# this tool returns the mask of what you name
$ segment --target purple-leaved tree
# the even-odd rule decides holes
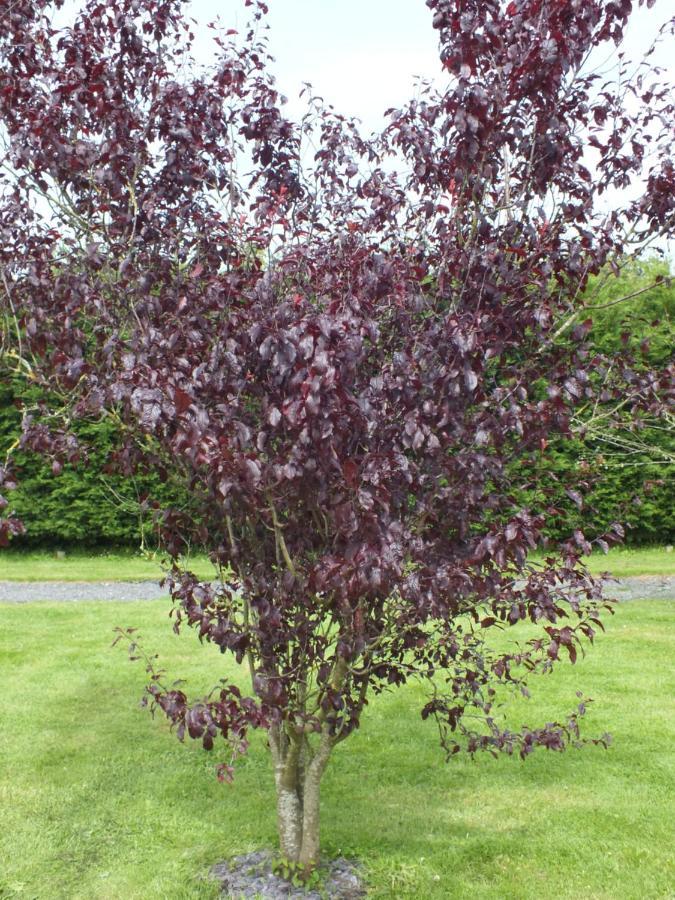
[[[673,96],[658,73],[619,57],[610,78],[592,69],[593,50],[618,45],[633,4],[627,0],[428,0],[448,84],[390,112],[383,133],[365,139],[355,124],[309,96],[306,117],[290,122],[267,66],[263,2],[249,0],[253,25],[243,36],[213,28],[219,54],[213,67],[201,70],[190,60],[191,32],[183,0],[87,0],[71,27],[55,28],[51,15],[63,0],[0,0],[0,113],[4,142],[0,212],[0,365],[34,384],[36,402],[25,414],[21,446],[51,457],[54,471],[87,453],[70,432],[74,422],[108,417],[117,424],[119,446],[110,466],[129,475],[152,467],[184,482],[188,506],[154,511],[160,544],[167,555],[176,629],[186,624],[251,670],[248,697],[229,682],[198,703],[165,684],[150,664],[149,698],[176,726],[211,749],[219,735],[243,752],[248,728],[266,728],[276,781],[281,852],[305,872],[319,859],[319,786],[333,749],[358,727],[366,704],[382,690],[417,678],[430,686],[422,717],[436,716],[445,752],[560,750],[579,740],[578,711],[557,723],[508,731],[495,717],[495,697],[504,687],[525,691],[525,680],[591,641],[607,601],[579,557],[622,536],[619,524],[606,536],[578,531],[534,564],[550,508],[538,476],[551,435],[584,434],[585,423],[639,423],[672,403],[672,371],[651,372],[639,359],[600,357],[589,344],[588,276],[616,269],[652,241],[674,233],[675,181],[672,158]],[[537,636],[510,651],[491,650],[486,636],[526,620],[539,626]],[[186,547],[205,547],[221,577],[204,583],[182,565]],[[3,499],[2,540],[22,529]],[[583,481],[566,486],[573,501],[583,507]],[[0,480],[12,488],[9,456]]]

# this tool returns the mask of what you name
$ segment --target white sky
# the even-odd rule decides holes
[[[363,135],[382,128],[386,108],[401,106],[414,96],[416,76],[435,81],[438,88],[445,84],[437,52],[437,33],[432,26],[432,16],[424,0],[267,0],[270,10],[267,17],[269,48],[276,61],[273,67],[279,91],[289,98],[286,116],[297,121],[306,109],[306,101],[298,98],[303,82],[311,82],[314,91],[339,112],[361,119]],[[196,21],[193,54],[198,63],[209,63],[217,51],[208,23],[219,17],[222,27],[236,29],[243,35],[252,9],[244,7],[244,0],[191,0],[187,11]],[[626,57],[637,65],[664,22],[675,13],[675,0],[656,0],[652,9],[638,6],[638,0],[633,0],[634,8],[622,47]],[[675,43],[663,41],[650,61],[664,67],[667,81],[675,81]],[[56,25],[68,24],[84,0],[66,0],[65,8],[53,18]],[[617,61],[611,45],[605,44],[594,63],[607,73]],[[608,191],[604,204],[611,206],[615,198]],[[671,242],[662,242],[670,256],[674,249]],[[639,184],[635,184],[630,194],[639,192]]]
[[[432,15],[424,0],[267,0],[270,10],[267,18],[270,53],[276,58],[273,68],[279,90],[288,97],[287,116],[298,119],[306,109],[304,100],[297,99],[304,82],[310,82],[315,92],[339,112],[362,119],[364,134],[381,129],[385,123],[384,112],[389,107],[399,107],[414,96],[416,75],[434,81],[439,88],[444,85],[444,75],[438,56],[438,33],[432,26]],[[620,48],[629,62],[638,64],[658,33],[659,29],[675,12],[675,0],[656,0],[652,8],[638,7],[638,0],[633,0],[634,9]],[[243,32],[250,12],[240,0],[190,0],[191,13],[200,27],[195,28],[195,57],[205,62],[213,48],[207,23],[219,17],[221,24]],[[664,68],[666,80],[675,81],[675,47],[671,39],[662,41],[650,61]],[[618,62],[613,44],[604,44],[592,64],[609,75]],[[617,200],[617,191],[608,191],[602,200],[602,207],[611,208]],[[657,244],[671,257],[675,250],[672,241],[660,240]],[[638,181],[622,198],[637,196],[641,189]],[[586,163],[593,169],[590,157]]]
[[[386,108],[401,105],[414,95],[414,76],[443,79],[437,53],[437,32],[432,28],[430,11],[423,0],[268,0],[270,8],[268,19],[270,50],[277,60],[274,69],[280,90],[288,96],[290,114],[305,108],[296,100],[303,81],[311,82],[315,91],[340,112],[361,118],[367,132],[383,124],[383,113]],[[675,12],[674,0],[657,0],[652,9],[638,8],[636,0],[624,48],[629,58],[639,61],[659,26]],[[223,25],[243,30],[249,12],[239,0],[191,0],[192,14],[201,26],[219,16]],[[204,59],[210,52],[209,30],[204,27],[197,29],[197,58]],[[672,47],[661,47],[657,57],[660,64],[669,67],[671,77],[675,78]],[[603,50],[602,62],[608,54]]]
[[[305,106],[296,100],[304,81],[311,82],[315,91],[340,112],[360,117],[368,131],[381,124],[383,111],[390,106],[400,106],[413,95],[415,76],[436,77],[442,72],[437,53],[436,33],[431,26],[431,15],[423,0],[270,0],[269,33],[270,50],[276,59],[275,72],[280,90],[289,98],[289,112],[302,110]],[[213,18],[217,7],[223,24],[243,30],[247,11],[240,0],[192,0],[193,16],[201,23]]]
[[[277,87],[290,99],[287,113],[291,119],[305,110],[305,104],[297,98],[304,82],[311,82],[315,92],[338,111],[362,119],[365,134],[384,125],[383,112],[389,107],[400,107],[415,94],[415,76],[437,81],[439,87],[443,85],[444,79],[437,52],[437,33],[432,26],[432,16],[424,0],[267,0],[270,10],[267,20],[270,51],[276,60],[273,70],[277,78]],[[208,23],[218,18],[223,26],[243,33],[251,11],[242,0],[191,0],[187,8],[196,21],[194,54],[197,62],[209,62],[217,50]],[[624,50],[629,58],[638,62],[662,23],[675,13],[675,0],[657,0],[651,10],[637,6],[638,0],[633,0],[634,10],[627,29]],[[669,71],[669,80],[675,80],[675,45],[664,43],[653,59]],[[83,5],[83,0],[66,0],[64,9],[53,17],[56,26],[68,23]],[[605,45],[598,61],[604,64],[608,58],[609,45]]]

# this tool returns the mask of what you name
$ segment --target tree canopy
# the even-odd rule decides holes
[[[658,73],[619,59],[619,72],[606,79],[588,64],[596,47],[619,44],[632,6],[629,0],[427,0],[448,82],[389,112],[383,132],[366,138],[355,123],[308,94],[307,116],[291,122],[270,72],[264,32],[265,3],[248,0],[253,24],[245,35],[214,29],[219,54],[212,68],[199,68],[190,57],[191,32],[182,0],[88,0],[71,28],[55,29],[48,14],[62,2],[2,0],[0,115],[6,136],[0,212],[3,334],[1,364],[30,381],[41,397],[25,414],[21,446],[50,457],[54,469],[87,455],[71,423],[109,418],[121,437],[109,465],[120,473],[169,472],[187,488],[183,507],[155,509],[160,542],[167,555],[176,629],[185,624],[251,669],[249,695],[228,682],[196,703],[164,682],[149,658],[149,696],[177,727],[211,749],[219,733],[243,753],[249,727],[266,728],[276,774],[281,852],[308,870],[318,861],[319,783],[331,753],[357,726],[371,696],[416,677],[430,686],[422,716],[435,716],[447,755],[462,749],[529,753],[538,745],[557,751],[578,740],[580,708],[559,722],[511,730],[500,724],[494,703],[502,687],[525,691],[526,680],[592,640],[608,601],[579,559],[592,545],[579,527],[536,566],[527,555],[542,545],[549,508],[528,509],[518,498],[539,479],[552,435],[584,434],[592,421],[637,423],[663,416],[672,397],[672,368],[651,366],[629,342],[605,355],[589,345],[588,279],[674,231],[673,95]],[[537,636],[506,651],[491,649],[488,635],[526,620],[539,626]],[[200,582],[180,561],[194,544],[207,548],[219,578]],[[605,210],[603,194],[641,182],[639,196]],[[624,533],[618,522],[592,541],[605,548]],[[581,509],[584,491],[573,481],[563,487]],[[22,528],[11,514],[1,522],[5,538]],[[10,463],[1,476],[11,488]]]

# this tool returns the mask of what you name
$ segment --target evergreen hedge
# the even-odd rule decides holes
[[[573,440],[556,440],[549,471],[551,476],[574,470],[579,471],[579,479],[590,481],[591,488],[583,499],[591,509],[595,534],[601,534],[614,521],[619,520],[627,526],[626,541],[631,544],[670,543],[675,537],[675,466],[666,460],[675,458],[675,433],[660,422],[656,427],[636,436],[652,448],[652,453],[636,453],[629,448],[606,442],[588,442],[584,445]],[[626,344],[635,350],[640,344],[647,365],[658,368],[672,361],[675,344],[675,287],[668,262],[657,257],[626,264],[618,275],[608,273],[591,280],[586,293],[588,305],[595,307],[590,314],[593,323],[589,338],[596,349],[611,357]],[[583,516],[575,503],[561,492],[554,500],[563,515],[549,525],[548,532],[551,537],[560,537],[581,526]],[[635,436],[628,433],[617,437],[632,443]],[[632,294],[636,296],[625,302],[616,302]],[[555,480],[547,479],[549,488]]]
[[[80,437],[91,449],[86,464],[64,467],[60,475],[54,477],[47,462],[18,452],[14,457],[21,474],[20,489],[11,495],[12,506],[27,526],[27,534],[15,540],[15,546],[51,546],[140,545],[141,533],[150,525],[147,513],[142,520],[138,502],[144,495],[161,503],[172,502],[182,505],[181,494],[152,472],[141,479],[131,480],[104,474],[106,463],[115,445],[114,425],[106,421],[81,427]],[[549,490],[553,486],[554,502],[561,514],[550,521],[547,530],[552,539],[566,536],[581,523],[581,514],[575,502],[562,492],[555,496],[555,476],[576,469],[582,481],[590,469],[592,485],[584,500],[592,510],[596,533],[600,533],[618,518],[628,524],[627,541],[634,544],[672,542],[675,537],[675,466],[646,455],[629,454],[609,445],[583,446],[576,441],[555,439],[556,446],[548,470],[542,474]],[[648,335],[649,343],[646,353],[650,364],[663,365],[671,358],[674,344],[675,288],[668,280],[669,268],[666,262],[653,259],[627,266],[619,276],[594,281],[589,288],[590,302],[598,308],[593,313],[592,339],[598,350],[611,354],[626,342],[634,344]],[[29,397],[29,390],[17,383],[0,385],[0,456],[19,436],[21,396]],[[647,437],[650,444],[675,457],[675,437],[664,429],[654,431]],[[612,305],[613,301],[651,285],[659,277],[665,278],[661,284],[637,296],[629,303]],[[537,506],[537,496],[518,499]]]
[[[13,459],[20,476],[19,489],[9,494],[11,505],[26,526],[27,533],[13,541],[14,547],[73,546],[90,547],[104,545],[139,546],[144,531],[151,544],[152,521],[147,512],[141,513],[140,499],[145,497],[163,502],[181,501],[157,474],[150,473],[142,479],[131,479],[105,474],[106,464],[115,446],[115,429],[111,422],[104,421],[83,426],[78,429],[78,436],[89,449],[86,460],[76,466],[64,465],[60,474],[54,475],[48,462],[32,454],[13,452]],[[21,414],[19,407],[23,396],[30,397],[30,391],[15,384],[0,385],[0,451],[10,446],[20,434]]]

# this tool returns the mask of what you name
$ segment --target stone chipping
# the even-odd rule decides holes
[[[223,862],[212,867],[210,877],[221,882],[222,896],[228,900],[240,900],[244,898],[260,898],[264,900],[286,900],[290,898],[303,898],[307,900],[356,900],[366,897],[366,892],[356,864],[343,858],[323,862],[319,868],[321,887],[307,889],[295,887],[272,872],[272,864],[275,857],[271,851],[262,850],[236,857],[229,862]]]
[[[0,602],[20,603],[38,601],[67,602],[90,601],[118,601],[127,602],[156,600],[168,597],[168,591],[152,581],[125,582],[12,582],[0,580]],[[637,576],[618,580],[607,580],[606,592],[608,597],[616,597],[619,601],[646,599],[675,600],[675,576]]]

